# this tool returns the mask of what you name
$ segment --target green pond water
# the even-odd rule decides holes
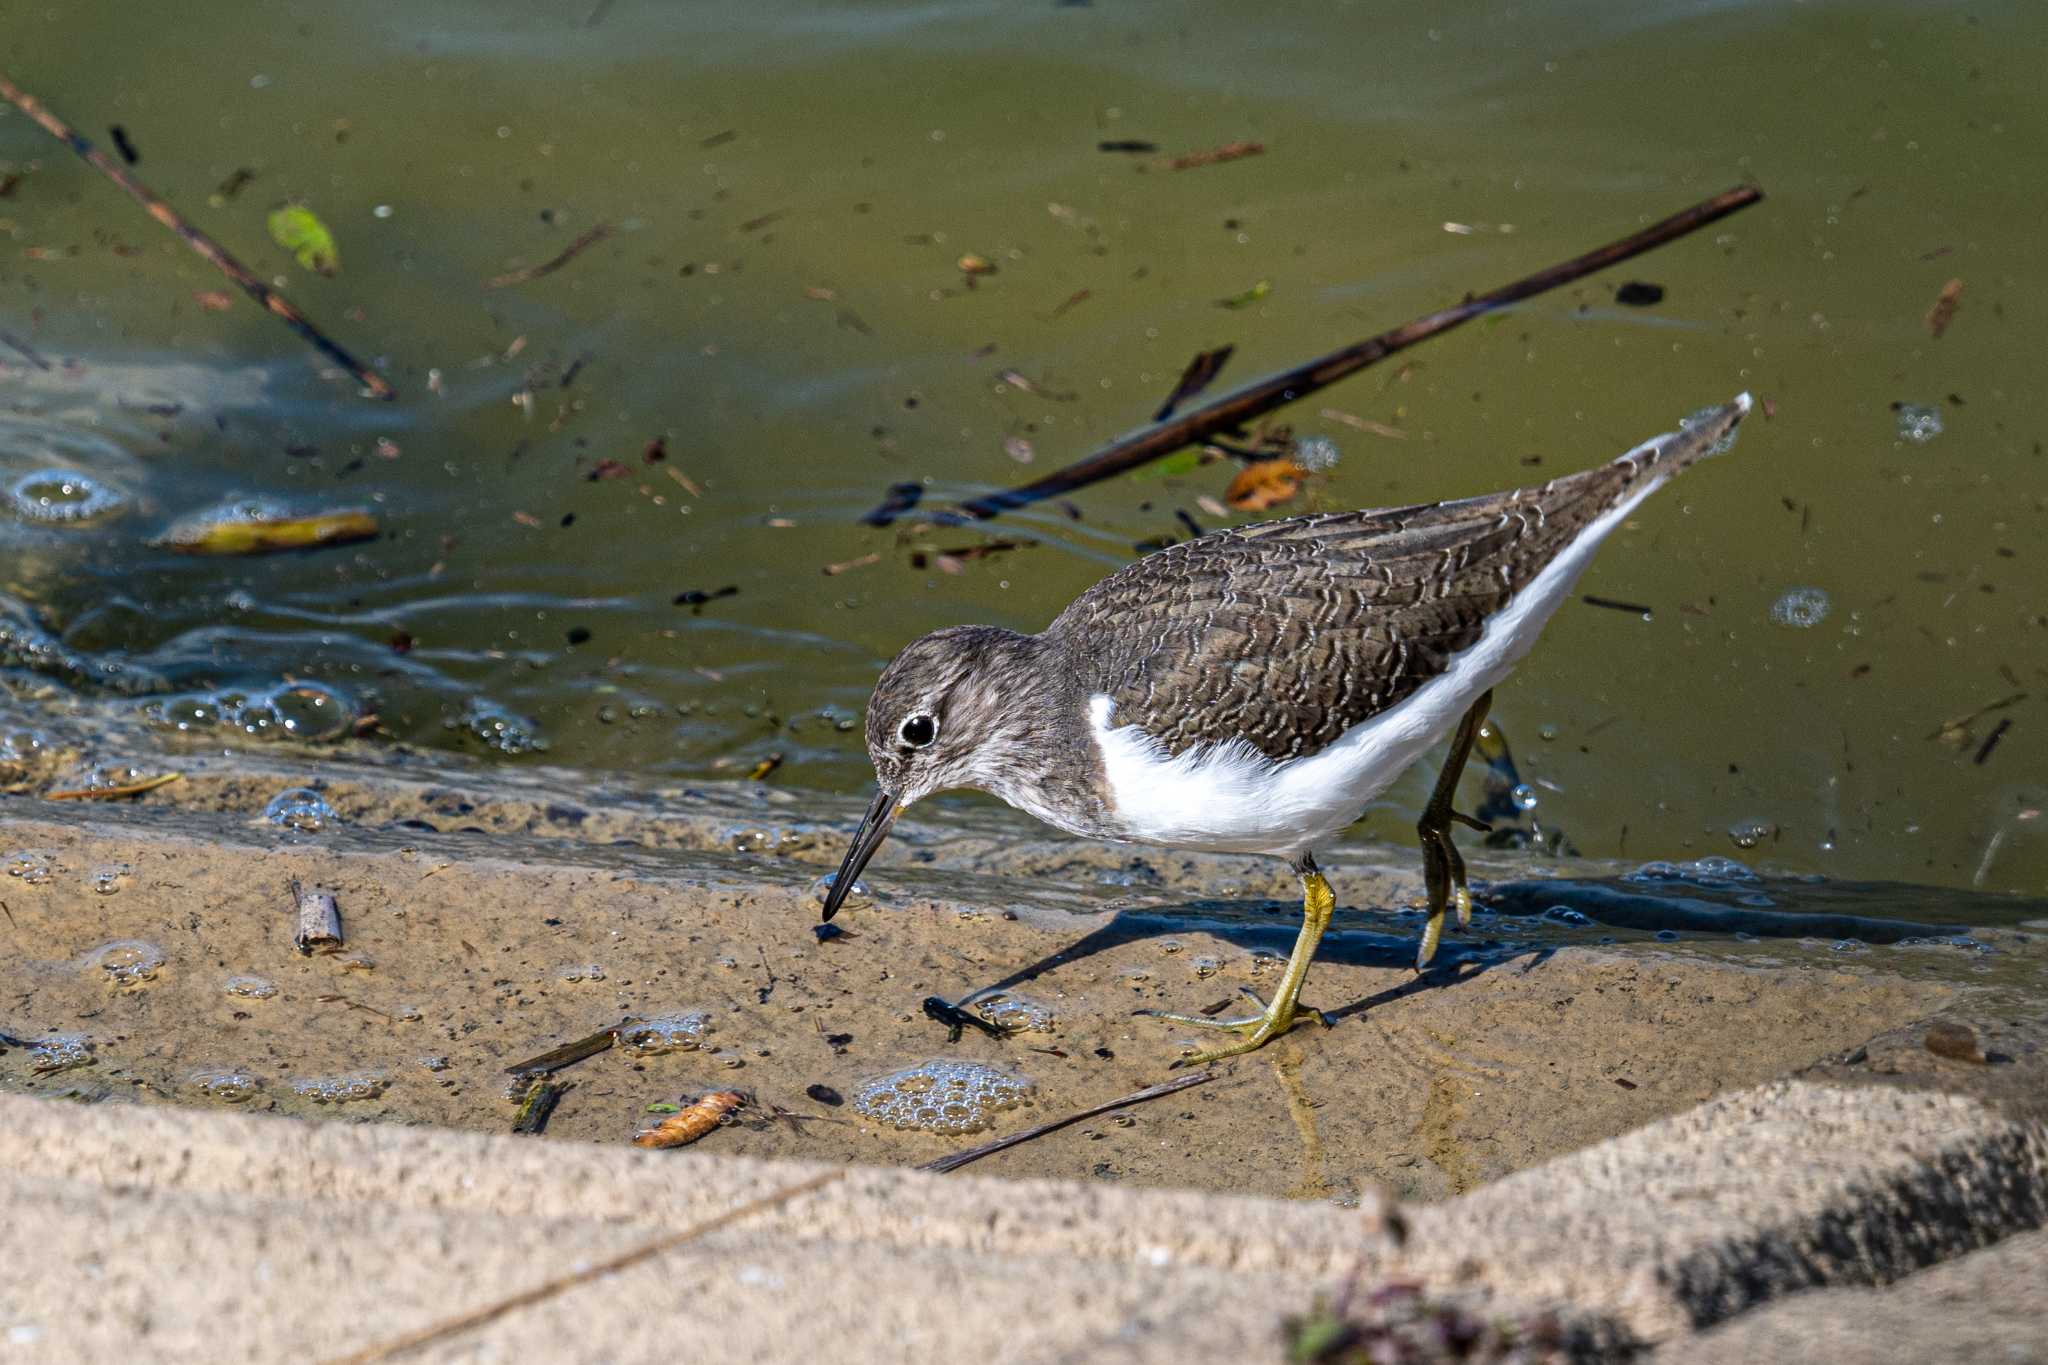
[[[1595,463],[1746,387],[1768,402],[1735,449],[1654,498],[1606,546],[1580,588],[1652,615],[1568,603],[1495,706],[1544,821],[1588,854],[1652,859],[1728,854],[1777,871],[2039,893],[2048,886],[2047,462],[2048,241],[2039,224],[2048,10],[2034,4],[1688,3],[1241,6],[1162,3],[680,6],[639,0],[148,6],[0,4],[5,72],[110,151],[119,124],[145,180],[393,380],[397,402],[366,402],[246,297],[212,308],[222,277],[18,112],[0,118],[0,482],[62,501],[48,475],[82,475],[120,503],[96,522],[0,515],[0,589],[13,685],[84,688],[165,725],[235,736],[215,696],[313,679],[396,738],[501,757],[672,777],[743,774],[778,753],[777,784],[851,792],[869,781],[856,723],[879,665],[916,633],[968,620],[1032,629],[1143,543],[1212,525],[1231,464],[1116,480],[977,528],[915,532],[860,524],[890,484],[919,482],[933,503],[1033,477],[1146,420],[1198,349],[1237,347],[1217,393],[1567,257],[1744,180],[1767,200],[1673,246],[1405,353],[1281,414],[1341,458],[1291,511],[1471,495]],[[235,497],[376,513],[380,539],[303,555],[209,561],[152,547],[169,525]],[[312,207],[338,238],[341,272],[315,277],[268,239],[265,214],[287,198]],[[1431,774],[1411,773],[1362,829],[1403,838]],[[600,223],[615,230],[548,276],[492,290],[485,280],[547,261]],[[1177,172],[1161,159],[1248,139],[1264,154]],[[1938,340],[1926,316],[1951,279],[1961,303]],[[929,556],[994,539],[1022,546],[957,564]],[[1651,307],[1616,302],[1627,280],[1663,287]]]

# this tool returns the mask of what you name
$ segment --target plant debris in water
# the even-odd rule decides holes
[[[268,504],[253,500],[241,502],[176,523],[154,544],[185,554],[231,556],[261,554],[346,544],[375,538],[379,532],[378,522],[367,510],[355,509],[296,516]]]
[[[1320,1302],[1308,1314],[1284,1320],[1283,1333],[1289,1365],[1396,1365],[1454,1361],[1498,1363],[1565,1361],[1581,1353],[1573,1348],[1591,1344],[1573,1342],[1553,1314],[1539,1313],[1520,1318],[1482,1314],[1467,1305],[1426,1295],[1420,1285],[1391,1281],[1366,1294],[1362,1303],[1353,1304],[1348,1290],[1333,1307]]]
[[[285,204],[271,210],[267,222],[272,239],[291,253],[302,268],[326,276],[336,275],[340,267],[338,248],[331,230],[315,213],[301,205]]]

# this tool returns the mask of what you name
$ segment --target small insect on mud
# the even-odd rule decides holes
[[[731,1121],[738,1110],[748,1103],[746,1096],[736,1091],[716,1091],[708,1093],[685,1105],[676,1113],[665,1116],[655,1125],[636,1134],[632,1140],[635,1146],[653,1149],[677,1147],[695,1142],[716,1128]]]

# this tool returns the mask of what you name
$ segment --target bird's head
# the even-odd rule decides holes
[[[884,671],[871,697],[866,717],[866,743],[880,787],[825,900],[824,918],[829,921],[902,810],[931,792],[958,787],[993,788],[1002,781],[1004,756],[1020,720],[1015,671],[1004,668],[1031,639],[989,626],[953,627],[924,636],[903,649]]]

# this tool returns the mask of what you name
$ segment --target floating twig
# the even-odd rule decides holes
[[[1580,600],[1588,605],[1637,615],[1646,621],[1652,618],[1653,610],[1650,606],[1591,594],[1582,594]]]
[[[531,1079],[512,1123],[511,1132],[517,1135],[541,1135],[561,1097],[570,1087],[568,1083],[549,1080],[544,1074],[534,1074]]]
[[[310,955],[316,950],[332,952],[344,947],[344,937],[337,899],[332,893],[316,889],[308,892],[295,877],[290,883],[290,891],[295,905],[296,927],[293,938],[294,947],[302,955]]]
[[[516,1076],[542,1075],[558,1070],[607,1050],[614,1046],[622,1032],[642,1022],[637,1018],[629,1016],[618,1023],[576,1040],[559,1046],[532,1058],[505,1068],[507,1073]]]
[[[39,370],[49,371],[52,367],[50,362],[25,341],[10,331],[0,330],[0,341],[16,352]]]
[[[102,151],[5,76],[0,74],[0,95],[26,113],[29,117],[143,205],[152,217],[181,237],[187,245],[234,281],[245,293],[299,334],[302,339],[347,371],[362,385],[365,396],[387,400],[396,396],[389,383],[326,336],[306,315]]]
[[[1168,162],[1168,168],[1176,171],[1213,165],[1261,154],[1266,150],[1261,142],[1249,140],[1238,140],[1214,148],[1185,154],[1171,158]]]
[[[71,789],[46,793],[44,800],[112,800],[136,796],[162,787],[181,779],[182,773],[172,772],[117,786],[98,788]]]
[[[1975,765],[1981,766],[1987,762],[1993,751],[2013,723],[2009,716],[2001,719],[1986,738],[1976,753],[1973,761]]]
[[[1682,237],[1761,200],[1761,189],[1742,185],[1712,197],[1615,242],[1310,361],[1171,420],[1114,441],[1085,458],[1024,485],[975,498],[956,508],[956,515],[985,519],[1107,479],[1221,432],[1237,429],[1259,416],[1311,394],[1393,354],[1484,315],[1574,281]],[[888,524],[887,503],[863,518],[870,524]]]
[[[1181,403],[1195,396],[1212,384],[1234,352],[1234,345],[1227,345],[1200,352],[1189,362],[1170,394],[1154,416],[1154,422],[1165,421]]]
[[[1215,1079],[1218,1073],[1212,1069],[1187,1075],[1022,1131],[973,1148],[922,1164],[916,1169],[937,1173],[946,1173],[984,1157],[1034,1139],[1073,1124],[1129,1106],[1165,1096]]]
[[[496,289],[529,282],[560,270],[583,251],[614,234],[616,230],[610,223],[600,223],[581,234],[557,255],[540,264],[511,271],[485,280],[482,286],[486,289]]]
[[[877,552],[872,552],[853,559],[823,566],[822,571],[825,576],[836,576],[849,571],[878,563],[882,556]]]

